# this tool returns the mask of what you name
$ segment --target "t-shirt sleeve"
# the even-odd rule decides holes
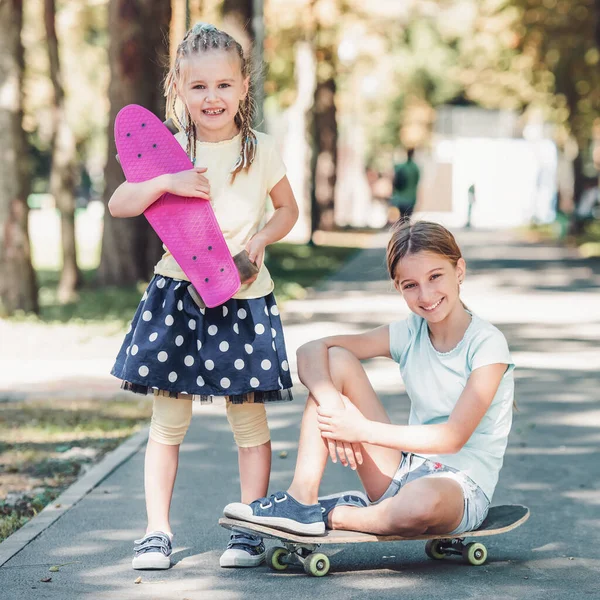
[[[411,334],[408,318],[405,320],[392,322],[389,326],[390,350],[390,355],[395,362],[400,363],[402,354],[409,342]]]
[[[269,194],[273,188],[281,181],[286,174],[286,167],[280,154],[276,146],[274,138],[266,137],[258,142],[261,143],[265,143],[267,150],[266,154],[267,158],[267,162],[265,172],[267,190]]]
[[[513,370],[515,366],[505,337],[498,329],[494,329],[483,333],[476,338],[470,349],[470,357],[471,372],[478,368],[494,364],[501,363],[508,365],[506,372],[507,373]]]

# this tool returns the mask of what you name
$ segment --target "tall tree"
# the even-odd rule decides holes
[[[335,190],[337,170],[337,154],[338,132],[336,102],[337,82],[337,28],[330,22],[332,13],[337,14],[337,7],[332,0],[311,0],[312,24],[312,35],[316,58],[316,82],[311,130],[313,148],[311,166],[312,191],[311,196],[311,233],[317,230],[331,230],[335,227],[334,214]]]
[[[575,182],[574,196],[575,202],[579,201],[583,187],[586,166],[592,163],[591,150],[594,125],[600,113],[600,73],[598,69],[600,62],[600,2],[596,0],[547,0],[543,3],[532,0],[512,0],[522,13],[522,23],[519,29],[521,52],[534,58],[536,71],[549,73],[553,85],[556,103],[553,116],[556,121],[564,121],[567,129],[577,142],[579,153],[574,162]]]
[[[75,214],[76,202],[74,194],[76,162],[76,142],[67,117],[65,98],[58,40],[56,32],[56,11],[55,0],[44,0],[44,17],[49,60],[49,72],[54,92],[52,122],[51,145],[52,162],[50,178],[50,190],[61,216],[61,233],[63,262],[61,276],[58,288],[58,300],[63,303],[73,301],[76,297],[76,288],[81,284],[81,276],[77,263],[75,224]]]
[[[23,11],[22,0],[0,0],[0,145],[2,149],[2,159],[0,163],[0,314],[11,314],[18,309],[33,313],[39,310],[36,279],[32,265],[28,229],[28,167],[25,136],[22,126],[23,107],[22,102],[22,86],[24,65],[21,38]]]
[[[264,34],[263,0],[223,0],[221,11],[225,26],[243,46],[246,53],[251,53],[254,64],[254,97],[257,109],[256,121],[255,126],[261,128],[264,116],[263,106],[264,102],[264,93],[263,60]]]
[[[106,186],[104,196],[106,204],[115,190],[124,179],[121,168],[115,159],[116,151],[113,132],[116,115],[123,106],[133,103],[140,104],[158,115],[164,115],[164,100],[161,85],[168,60],[168,37],[171,14],[171,2],[156,2],[152,0],[109,0],[109,30],[111,34],[109,49],[109,61],[111,74],[109,93],[111,107],[108,132],[108,155],[105,173]],[[129,219],[114,219],[107,212],[105,217],[99,277],[100,283],[117,285],[136,282],[148,278],[161,251],[160,241],[143,216]]]

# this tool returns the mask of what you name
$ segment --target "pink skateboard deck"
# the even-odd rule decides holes
[[[187,198],[167,193],[151,205],[144,213],[149,222],[182,269],[209,308],[221,305],[232,297],[240,288],[240,278],[209,201],[197,198]],[[115,123],[115,140],[121,164],[127,181],[133,183],[145,181],[162,174],[175,173],[194,168],[185,151],[167,128],[153,113],[138,105],[128,105],[118,113]]]

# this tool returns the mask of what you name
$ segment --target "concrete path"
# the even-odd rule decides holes
[[[469,567],[454,559],[437,562],[425,558],[423,542],[335,546],[328,548],[333,572],[323,579],[309,578],[297,569],[275,574],[265,567],[251,570],[223,570],[217,562],[228,534],[216,524],[223,505],[238,498],[237,456],[222,407],[198,407],[182,452],[172,514],[176,536],[173,568],[169,572],[136,573],[130,567],[132,541],[145,527],[142,481],[143,450],[136,453],[0,569],[0,596],[8,600],[51,599],[206,599],[311,598],[328,596],[334,599],[372,598],[441,599],[583,599],[600,597],[600,408],[599,404],[600,262],[580,260],[562,248],[517,243],[507,233],[459,232],[469,271],[462,298],[473,311],[497,324],[507,334],[516,364],[518,410],[494,503],[522,503],[531,507],[532,518],[518,530],[488,539],[489,562],[480,568]],[[335,332],[359,331],[406,316],[406,307],[386,279],[384,264],[385,235],[376,237],[373,249],[363,251],[309,300],[288,303],[284,316],[290,357],[301,342]],[[286,488],[294,468],[300,416],[306,393],[298,386],[294,403],[269,408],[274,454],[271,490]],[[409,407],[395,364],[387,360],[373,360],[367,365],[373,381],[394,422],[405,422]],[[321,493],[357,488],[355,474],[337,465],[329,465]],[[50,566],[63,564],[58,572],[49,572]],[[142,584],[133,583],[141,573]],[[51,575],[52,582],[39,581]]]

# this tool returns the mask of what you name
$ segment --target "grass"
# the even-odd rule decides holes
[[[96,462],[134,433],[149,419],[151,412],[151,400],[143,398],[139,401],[112,401],[105,399],[90,399],[81,401],[52,398],[51,402],[42,400],[0,403],[0,499],[0,542],[26,523],[49,503],[55,500],[65,488],[75,481],[83,469]]]
[[[569,246],[578,248],[580,255],[585,258],[600,257],[600,221],[596,220],[587,224],[582,232],[576,235],[565,235],[558,223],[554,223],[541,225],[532,225],[521,230],[523,236],[528,240],[534,243],[543,242],[562,242]]]
[[[297,299],[305,296],[307,288],[313,287],[325,278],[339,270],[359,249],[354,247],[297,245],[282,243],[268,247],[265,260],[275,284],[275,292],[278,302],[284,303],[289,299]]]
[[[595,221],[588,225],[585,230],[578,238],[578,244],[580,252],[585,258],[596,257],[600,257],[600,221]]]

